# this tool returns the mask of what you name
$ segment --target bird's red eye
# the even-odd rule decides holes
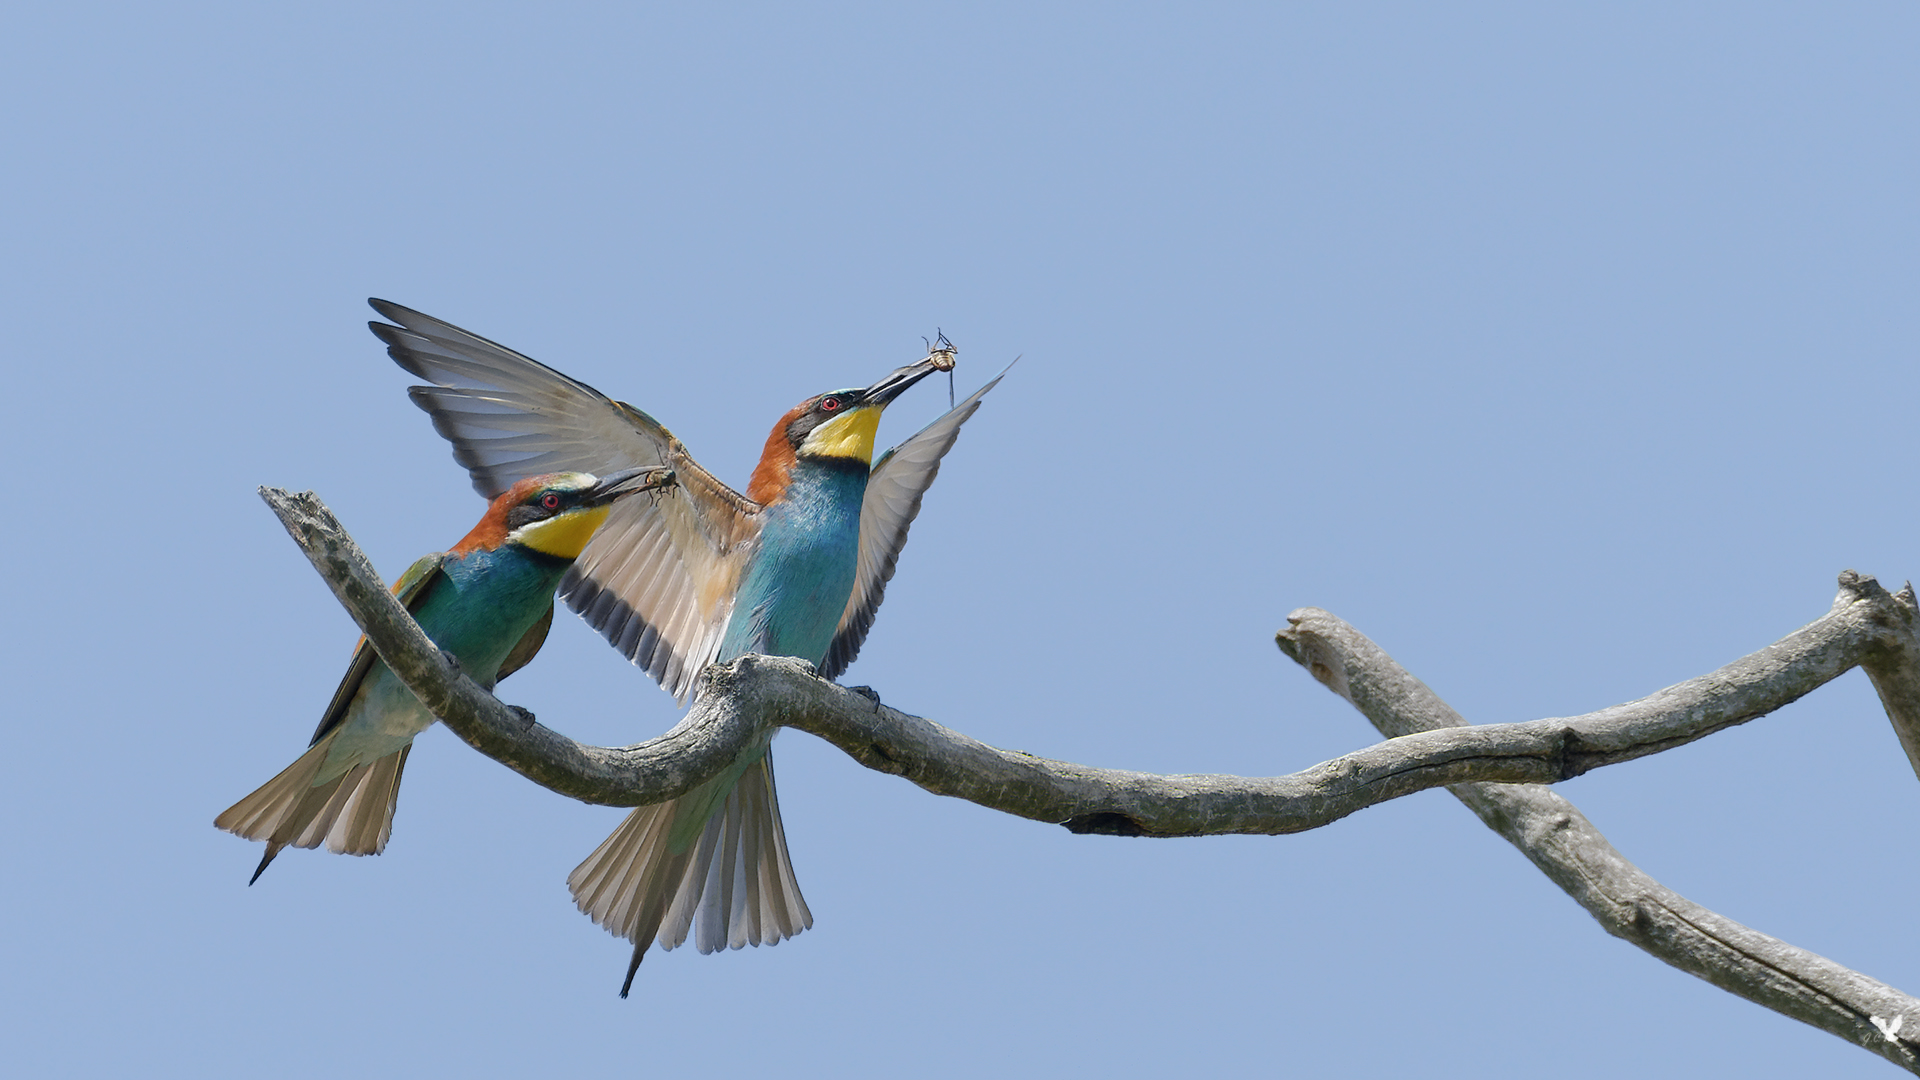
[[[560,506],[562,501],[560,496],[557,493],[549,492],[542,497],[539,504],[545,509],[550,511],[557,510]]]
[[[840,407],[841,403],[839,399],[835,397],[828,397],[821,400],[819,406],[822,411],[830,412],[836,410]]]

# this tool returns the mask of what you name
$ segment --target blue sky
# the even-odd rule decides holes
[[[1444,792],[1426,792],[1299,837],[1152,841],[1085,837],[928,795],[798,733],[775,744],[788,838],[816,928],[777,948],[650,958],[629,1001],[615,997],[627,949],[572,910],[563,878],[620,817],[540,791],[434,729],[412,755],[391,847],[377,860],[292,851],[249,890],[257,849],[211,828],[212,815],[293,760],[346,664],[354,629],[253,492],[262,483],[319,491],[388,575],[461,536],[483,509],[365,325],[369,294],[415,307],[513,346],[659,416],[719,475],[743,486],[770,423],[794,402],[913,361],[937,326],[959,343],[962,390],[1025,356],[966,429],[927,501],[852,682],[986,741],[1073,761],[1162,772],[1288,773],[1368,743],[1373,731],[1273,648],[1289,609],[1320,605],[1351,621],[1478,723],[1577,713],[1638,697],[1762,646],[1826,611],[1841,569],[1914,577],[1920,186],[1912,6],[1628,5],[855,6],[333,5],[22,5],[0,41],[0,285],[21,459],[7,481],[13,765],[0,844],[0,1043],[26,1076],[423,1074],[1149,1075],[1291,1068],[1343,1075],[1886,1075],[1877,1058],[1676,972],[1612,938]],[[1920,786],[1859,672],[1770,718],[1560,786],[1631,859],[1692,900],[1912,992],[1920,987],[1911,842]],[[673,702],[567,617],[501,696],[582,740],[626,744],[667,728]],[[881,441],[896,442],[946,407],[931,381],[891,408]]]

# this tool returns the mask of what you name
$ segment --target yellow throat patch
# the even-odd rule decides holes
[[[568,560],[576,559],[608,515],[611,506],[603,505],[572,510],[545,520],[521,526],[510,535],[509,540],[547,555]]]
[[[844,414],[814,429],[799,448],[799,453],[819,456],[852,458],[871,464],[877,429],[882,408],[866,407]]]

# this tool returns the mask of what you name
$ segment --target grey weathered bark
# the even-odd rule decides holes
[[[1829,960],[1724,918],[1666,888],[1624,858],[1570,802],[1543,786],[1471,782],[1453,787],[1451,792],[1593,915],[1603,928],[1668,963],[1739,995],[1855,1043],[1919,1074],[1920,1000]],[[1308,608],[1293,612],[1277,639],[1281,649],[1367,717],[1390,741],[1422,730],[1467,727],[1467,721],[1357,630],[1324,610]],[[1915,602],[1911,585],[1895,598],[1871,579],[1847,572],[1829,619],[1847,612],[1873,611],[1870,621],[1912,644]],[[1913,667],[1874,680],[1898,729],[1913,700],[1896,694],[1913,689]],[[1791,664],[1792,649],[1775,651],[1821,624],[1817,622],[1774,646],[1703,678],[1707,682],[1750,662]],[[1697,678],[1620,709],[1631,709],[1668,695],[1685,701],[1704,681]],[[1881,655],[1872,661],[1897,667],[1896,658]]]
[[[504,704],[461,675],[409,617],[338,522],[313,494],[262,488],[260,492],[392,669],[449,728],[475,748],[550,789],[586,802],[634,806],[675,797],[717,773],[764,728],[795,727],[830,741],[869,768],[906,777],[927,790],[1080,832],[1160,836],[1295,832],[1318,827],[1370,805],[1432,787],[1449,786],[1615,932],[1729,990],[1857,1042],[1920,1073],[1908,1042],[1884,1039],[1865,1017],[1913,1016],[1907,1036],[1920,1029],[1920,1001],[1719,917],[1663,889],[1620,857],[1572,807],[1544,788],[1532,787],[1677,746],[1775,710],[1856,665],[1867,666],[1920,773],[1920,645],[1916,645],[1912,590],[1891,597],[1869,578],[1844,577],[1842,598],[1827,615],[1767,648],[1706,675],[1628,704],[1573,718],[1473,727],[1358,633],[1322,611],[1297,611],[1281,646],[1381,727],[1389,740],[1285,777],[1169,776],[1097,768],[1001,750],[815,677],[810,665],[792,659],[751,656],[707,669],[696,705],[673,731],[638,745],[610,749],[577,743]]]
[[[1874,617],[1885,624],[1882,647],[1870,651],[1862,658],[1861,665],[1876,689],[1915,772],[1920,777],[1920,634],[1916,634],[1914,593],[1910,582],[1893,605],[1878,604]],[[1871,578],[1864,578],[1864,587],[1878,588]],[[1848,585],[1852,571],[1842,577],[1843,591]]]

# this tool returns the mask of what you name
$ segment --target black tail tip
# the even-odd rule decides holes
[[[642,944],[636,947],[626,975],[625,980],[619,994],[620,998],[625,999],[629,996],[629,993],[638,969],[644,956],[646,945]]]
[[[248,882],[249,888],[255,883],[284,846],[285,845],[269,842],[265,854]]]

